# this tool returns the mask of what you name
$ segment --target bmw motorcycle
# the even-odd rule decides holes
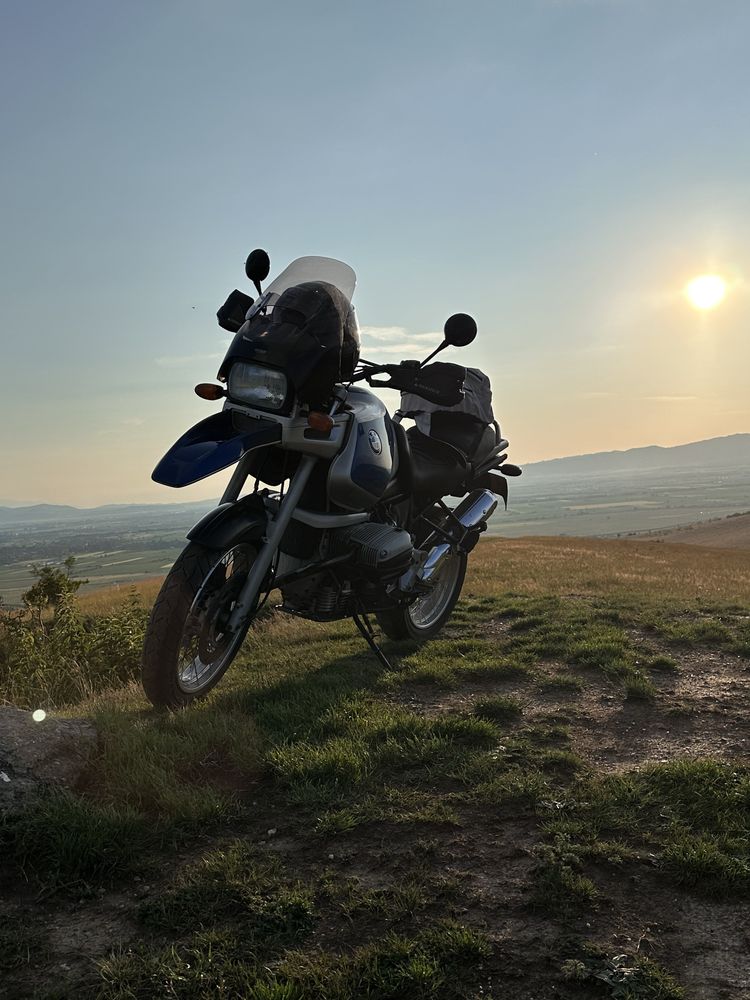
[[[489,381],[479,370],[429,361],[447,346],[466,346],[476,337],[476,322],[465,314],[452,315],[444,325],[444,341],[426,360],[383,365],[360,359],[360,340],[352,300],[356,275],[348,265],[326,257],[304,257],[294,261],[263,291],[271,267],[266,251],[256,250],[246,260],[246,274],[257,290],[257,299],[235,289],[216,315],[222,328],[235,334],[214,384],[196,385],[198,396],[223,402],[223,408],[187,431],[161,459],[151,478],[169,487],[184,487],[232,465],[236,466],[218,506],[191,528],[188,544],[166,577],[149,619],[142,658],[143,687],[154,706],[178,710],[208,692],[222,678],[272,591],[281,591],[280,611],[318,622],[351,618],[380,660],[389,663],[372,630],[371,615],[389,639],[427,640],[445,625],[461,592],[469,556],[501,498],[507,503],[507,478],[522,471],[506,461],[508,445],[492,415]],[[401,407],[391,419],[383,402],[363,384],[401,390]],[[445,497],[464,498],[451,509]],[[406,431],[405,417],[417,422]]]

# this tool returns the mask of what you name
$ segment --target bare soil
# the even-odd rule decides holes
[[[571,749],[598,771],[616,772],[686,756],[711,757],[747,765],[750,760],[750,661],[730,654],[703,650],[660,650],[649,635],[649,653],[664,652],[678,661],[678,669],[651,672],[658,692],[654,701],[624,700],[620,687],[593,672],[579,672],[586,684],[582,691],[556,689],[540,692],[538,680],[528,678],[469,681],[457,688],[437,692],[433,686],[412,684],[399,691],[395,700],[412,710],[430,715],[470,711],[477,699],[491,695],[513,695],[523,703],[523,716],[516,725],[537,721],[564,723],[570,732]],[[622,952],[647,956],[674,973],[686,989],[687,1000],[750,1000],[750,910],[746,903],[705,900],[636,872],[613,877],[611,869],[597,867],[594,879],[602,895],[595,916],[571,921],[567,932],[586,936],[612,955]],[[471,911],[475,919],[508,940],[514,968],[523,969],[523,981],[511,995],[522,1000],[565,994],[549,992],[550,970],[543,972],[552,930],[550,922],[530,913],[522,901],[524,880],[533,863],[534,831],[520,824],[501,822],[489,815],[474,814],[469,828],[452,845],[462,842],[462,850],[455,853],[451,865],[467,889],[476,888]],[[536,669],[551,676],[569,668],[551,661]]]

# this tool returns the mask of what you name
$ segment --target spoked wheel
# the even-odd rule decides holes
[[[209,691],[221,678],[239,650],[246,633],[246,627],[233,635],[227,629],[230,616],[256,555],[255,549],[247,544],[239,544],[223,552],[191,543],[183,552],[170,571],[157,598],[147,628],[142,661],[142,679],[145,692],[155,706],[173,709],[183,707]]]
[[[463,553],[453,551],[446,557],[433,578],[434,582],[430,590],[406,607],[377,613],[378,624],[390,639],[412,638],[418,640],[427,640],[438,634],[448,619],[461,593],[467,566],[467,556]]]

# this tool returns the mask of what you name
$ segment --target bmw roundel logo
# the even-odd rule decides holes
[[[371,429],[368,435],[369,444],[375,454],[380,454],[382,450],[382,444],[381,439],[377,432]]]

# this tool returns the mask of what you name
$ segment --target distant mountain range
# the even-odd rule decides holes
[[[0,526],[41,525],[45,523],[76,523],[95,522],[99,520],[116,521],[119,516],[127,520],[138,514],[168,518],[181,513],[192,511],[196,513],[213,508],[219,500],[205,500],[182,503],[130,504],[112,504],[89,508],[80,508],[68,505],[40,504],[21,507],[12,507],[0,506]]]
[[[672,447],[650,446],[620,451],[603,452],[543,461],[524,466],[524,471],[535,476],[539,474],[572,475],[592,476],[620,472],[643,472],[692,467],[709,468],[726,468],[737,467],[746,470],[750,467],[750,433],[741,433]]]
[[[593,476],[624,472],[645,472],[683,468],[740,468],[746,471],[750,468],[750,433],[741,433],[672,447],[650,446],[621,451],[602,452],[578,456],[573,456],[527,464],[523,468],[527,476],[550,475],[573,476]],[[128,519],[139,513],[153,517],[169,517],[177,514],[210,509],[216,501],[195,501],[187,503],[132,504],[112,504],[91,508],[79,508],[67,505],[41,504],[26,506],[0,506],[0,528],[13,525],[95,521],[101,518],[111,521],[119,516]]]

